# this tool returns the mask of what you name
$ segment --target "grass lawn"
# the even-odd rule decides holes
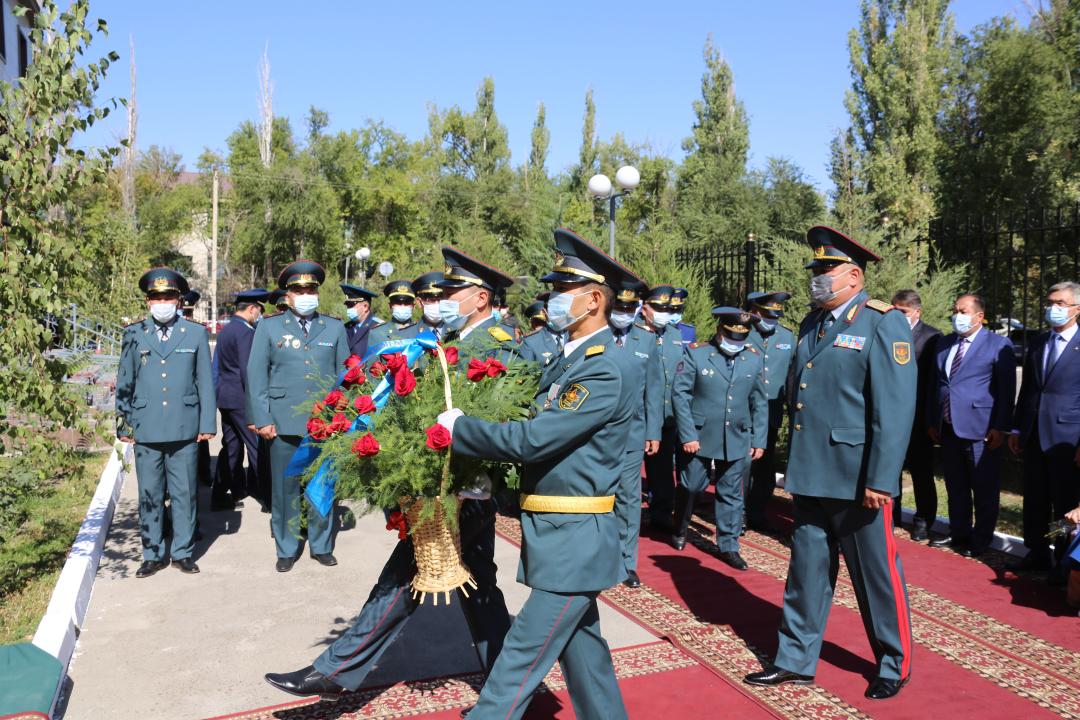
[[[54,585],[84,517],[100,476],[112,452],[83,454],[79,470],[68,475],[62,483],[21,500],[27,518],[0,549],[0,644],[30,641],[49,602]]]

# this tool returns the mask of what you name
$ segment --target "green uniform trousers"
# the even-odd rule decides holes
[[[300,550],[300,510],[302,502],[307,505],[307,534],[310,554],[325,554],[333,551],[333,509],[329,517],[323,517],[314,506],[303,500],[299,477],[285,477],[285,470],[302,440],[300,436],[279,435],[269,442],[272,480],[271,499],[272,518],[271,522],[278,558],[296,557]]]
[[[173,561],[189,557],[193,555],[197,507],[197,480],[198,446],[194,439],[185,441],[150,443],[136,443],[134,448],[139,500],[140,533],[143,547],[143,560],[160,562],[166,559],[164,535],[164,506],[166,487],[170,501],[172,538],[168,554]]]
[[[642,464],[644,456],[644,448],[639,448],[633,451],[625,453],[622,471],[622,479],[617,489],[615,509],[615,513],[619,521],[619,537],[624,569],[628,573],[637,569],[638,561],[638,544],[640,533],[642,506],[641,497],[642,486],[641,479]]]
[[[892,523],[892,501],[879,511],[863,507],[860,501],[794,495],[794,527],[791,546],[792,551],[785,593],[776,666],[798,674],[814,676],[839,569],[838,550],[844,555],[865,627],[881,678],[896,680],[906,679],[911,673],[912,637],[907,593]]]
[[[743,479],[750,462],[749,456],[731,461],[681,453],[678,458],[679,485],[680,491],[676,497],[676,523],[674,534],[681,537],[686,536],[697,496],[708,488],[710,481],[710,464],[715,462],[714,510],[717,533],[716,541],[719,552],[738,552],[742,528],[743,506]]]
[[[619,720],[628,717],[617,682],[609,648],[600,631],[596,592],[567,594],[550,592],[534,588],[506,636],[502,649],[473,709],[469,714],[469,720],[517,720],[522,718],[537,687],[557,660],[560,664],[575,713],[578,720]]]

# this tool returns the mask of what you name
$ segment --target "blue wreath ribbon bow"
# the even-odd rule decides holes
[[[437,336],[429,329],[425,328],[419,332],[416,338],[405,340],[394,340],[383,343],[368,351],[361,362],[366,367],[372,359],[384,354],[403,353],[411,370],[423,354],[437,346]],[[333,507],[337,475],[325,459],[320,464],[305,489],[306,498],[324,517],[328,517]],[[285,477],[302,476],[321,454],[321,443],[306,434],[285,470]],[[373,425],[374,417],[386,404],[393,395],[393,380],[390,373],[385,373],[371,395],[376,409],[374,413],[357,416],[348,431],[366,431]],[[337,377],[335,387],[341,386],[347,370],[343,370]]]

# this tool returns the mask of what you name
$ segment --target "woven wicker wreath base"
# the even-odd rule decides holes
[[[411,533],[417,566],[417,573],[411,584],[413,598],[422,604],[429,593],[437,606],[439,594],[444,594],[446,605],[450,604],[452,591],[460,589],[468,598],[468,587],[476,589],[476,582],[461,558],[459,533],[448,526],[441,500],[435,500],[440,506],[431,518],[421,521],[420,516],[424,500],[402,501],[402,507],[407,517]],[[456,515],[460,508],[460,501],[455,499],[453,511]]]

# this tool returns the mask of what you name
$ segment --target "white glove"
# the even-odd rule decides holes
[[[452,437],[453,435],[453,430],[456,419],[464,415],[463,411],[457,408],[453,408],[439,414],[437,418],[437,423],[441,425],[447,429]]]

